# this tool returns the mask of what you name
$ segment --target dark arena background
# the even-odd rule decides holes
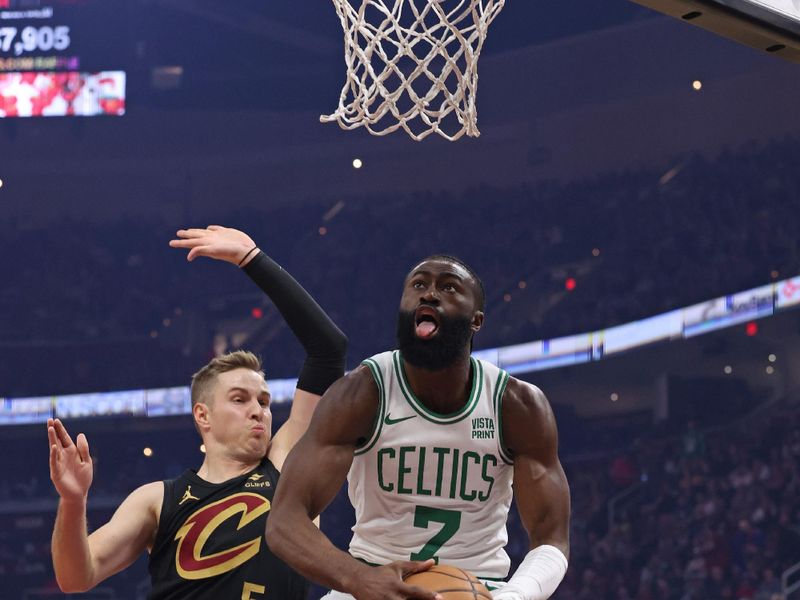
[[[58,496],[49,480],[46,420],[55,415],[89,438],[96,471],[89,497],[89,528],[101,525],[134,487],[198,467],[203,459],[188,407],[189,376],[216,354],[242,346],[262,355],[275,399],[275,427],[285,420],[303,352],[276,310],[247,278],[228,265],[206,259],[190,263],[167,243],[179,228],[219,224],[244,230],[307,288],[349,337],[347,369],[393,345],[402,279],[415,261],[434,252],[460,255],[483,279],[487,293],[486,323],[475,342],[475,353],[544,389],[559,421],[560,451],[572,492],[571,555],[567,577],[552,598],[565,600],[797,600],[800,594],[800,461],[800,66],[792,62],[799,29],[790,19],[766,21],[737,2],[509,1],[490,29],[479,67],[479,138],[412,140],[401,131],[381,138],[318,121],[335,109],[345,75],[341,25],[331,2],[171,0],[0,0],[0,448],[0,598],[7,600],[84,599],[143,600],[149,589],[146,557],[86,594],[63,595],[55,583],[49,547]],[[322,529],[346,549],[353,517],[344,489],[322,516]],[[515,567],[529,548],[513,508],[507,549]],[[703,4],[722,12],[724,25],[693,23]]]

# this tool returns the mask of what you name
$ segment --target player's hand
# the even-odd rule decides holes
[[[239,265],[243,258],[248,257],[241,266],[245,266],[258,252],[253,250],[256,246],[255,242],[244,232],[234,229],[211,225],[204,229],[193,228],[180,230],[176,232],[177,239],[170,240],[169,245],[174,248],[181,248],[190,249],[186,260],[191,261],[198,257],[203,256],[228,262],[235,265]]]
[[[403,580],[406,576],[428,570],[436,563],[432,559],[427,561],[397,561],[381,567],[372,567],[365,571],[364,576],[359,578],[356,590],[351,594],[358,600],[442,600],[440,595],[416,586],[407,585]]]
[[[78,501],[85,500],[93,478],[93,466],[88,443],[85,435],[81,432],[77,438],[77,443],[74,443],[66,429],[59,419],[48,419],[47,424],[48,437],[50,448],[49,462],[51,479],[57,491],[63,500],[72,501]]]

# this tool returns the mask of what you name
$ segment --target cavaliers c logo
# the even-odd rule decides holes
[[[203,549],[205,544],[216,529],[225,521],[240,514],[237,531],[270,510],[270,502],[262,496],[250,493],[239,493],[201,508],[191,515],[177,533],[175,539],[179,541],[176,553],[176,569],[181,577],[191,580],[202,579],[221,574],[236,568],[257,554],[262,541],[261,536],[227,550],[204,556]]]

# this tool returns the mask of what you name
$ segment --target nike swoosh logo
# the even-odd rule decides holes
[[[396,419],[391,418],[390,414],[387,414],[384,420],[384,425],[391,425],[399,423],[416,417],[416,415],[413,415]]]

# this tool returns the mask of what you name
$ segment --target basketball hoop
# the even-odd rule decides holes
[[[415,140],[420,141],[434,132],[453,142],[463,136],[478,137],[476,99],[478,79],[477,66],[489,25],[503,8],[506,0],[333,0],[344,30],[347,77],[336,112],[319,117],[322,122],[337,122],[346,131],[364,126],[372,135],[383,136],[402,128]]]

